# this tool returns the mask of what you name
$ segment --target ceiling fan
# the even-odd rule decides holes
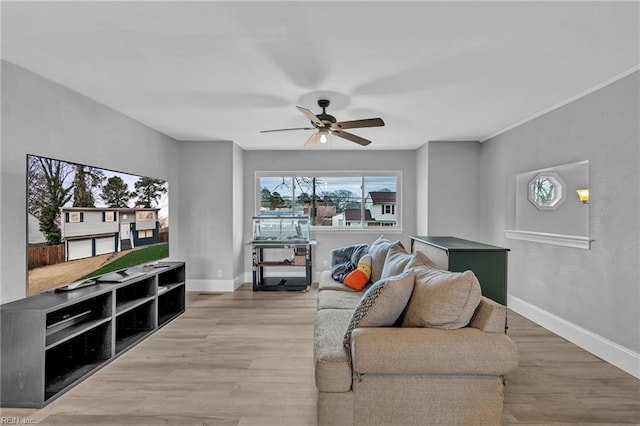
[[[338,122],[335,117],[326,113],[326,109],[329,105],[330,101],[326,99],[319,99],[318,106],[322,108],[322,113],[316,115],[310,110],[300,106],[295,107],[311,120],[312,127],[288,128],[284,129],[262,130],[261,133],[296,130],[318,130],[307,141],[303,147],[310,148],[315,146],[317,142],[326,143],[328,135],[331,134],[348,140],[364,146],[369,145],[371,141],[343,130],[347,129],[384,126],[384,121],[380,118],[375,118]]]

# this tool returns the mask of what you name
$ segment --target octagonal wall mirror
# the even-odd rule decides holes
[[[565,198],[566,190],[566,185],[562,179],[556,172],[539,172],[529,183],[528,188],[528,199],[538,210],[552,210],[556,209],[561,205]]]
[[[589,161],[584,161],[577,162],[516,174],[515,197],[515,227],[510,233],[516,233],[539,236],[550,236],[554,239],[569,237],[570,239],[587,242],[583,247],[589,247],[589,203],[581,200],[576,191],[589,188]]]

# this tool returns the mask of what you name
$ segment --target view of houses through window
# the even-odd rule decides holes
[[[327,227],[398,227],[399,207],[398,193],[400,180],[400,173],[392,173],[377,175],[351,175],[343,173],[339,175],[308,176],[294,175],[279,175],[259,174],[257,179],[260,216],[278,215],[285,216],[309,216],[312,226]]]

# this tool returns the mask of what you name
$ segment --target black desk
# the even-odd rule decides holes
[[[438,267],[454,272],[473,271],[480,283],[483,295],[497,302],[506,306],[507,284],[507,254],[510,249],[448,236],[411,236],[411,252],[418,250],[422,252],[435,262]]]

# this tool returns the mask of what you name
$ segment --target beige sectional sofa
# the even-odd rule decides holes
[[[503,376],[517,367],[518,353],[515,344],[505,333],[506,308],[480,295],[479,285],[473,273],[454,273],[437,269],[422,253],[407,253],[399,242],[393,243],[381,237],[371,245],[369,252],[374,254],[370,284],[363,291],[356,291],[333,279],[330,271],[323,271],[319,282],[314,342],[315,375],[318,392],[318,425],[458,425],[463,424],[496,425],[501,423],[503,400]]]

